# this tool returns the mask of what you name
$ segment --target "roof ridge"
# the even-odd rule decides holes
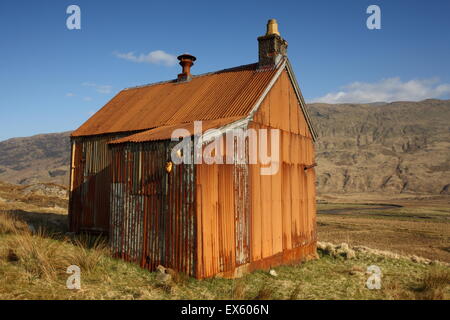
[[[192,76],[193,79],[197,78],[214,74],[219,74],[219,73],[236,71],[241,70],[249,69],[253,66],[255,66],[259,64],[257,63],[253,63],[249,64],[246,64],[234,67],[227,68],[195,75]],[[150,83],[142,85],[134,86],[125,88],[121,91],[135,89],[146,87],[163,84],[175,82],[177,82],[177,79],[169,79],[171,80],[167,80]],[[268,70],[263,70],[266,71],[270,71]]]
[[[210,120],[236,116],[247,116],[249,110],[277,71],[277,68],[260,69],[257,63],[252,63],[194,76],[199,79],[181,83],[173,83],[177,80],[157,82],[161,85],[150,84],[141,89],[131,90],[122,90],[102,108],[74,132],[71,136],[91,136],[109,133],[148,130],[154,127],[196,120]]]

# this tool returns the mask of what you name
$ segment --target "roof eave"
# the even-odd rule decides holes
[[[314,127],[313,123],[309,114],[307,106],[305,102],[300,88],[297,81],[291,64],[288,58],[286,58],[286,69],[287,71],[292,84],[293,84],[294,90],[296,94],[297,98],[300,103],[302,111],[306,120],[314,141],[315,142],[316,141],[318,137],[317,132]]]

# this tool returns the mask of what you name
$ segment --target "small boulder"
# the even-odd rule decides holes
[[[157,275],[156,276],[156,281],[160,284],[167,284],[171,282],[172,278],[171,274],[167,273],[167,269],[164,266],[160,265],[156,268]]]
[[[348,244],[346,243],[342,243],[336,247],[336,256],[341,256],[345,258],[346,259],[352,259],[356,257],[356,254],[354,250],[350,248]]]

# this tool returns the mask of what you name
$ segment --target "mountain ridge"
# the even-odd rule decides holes
[[[450,194],[450,100],[429,99],[417,102],[398,101],[394,102],[378,102],[374,104],[334,104],[314,103],[308,104],[311,117],[319,136],[316,146],[318,193],[364,193],[368,192]],[[17,184],[29,184],[41,182],[50,182],[67,185],[69,178],[70,140],[70,131],[59,133],[43,134],[22,138],[13,138],[0,142],[0,180]]]

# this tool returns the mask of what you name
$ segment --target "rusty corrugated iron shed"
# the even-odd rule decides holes
[[[315,216],[314,132],[301,93],[286,57],[275,66],[268,68],[253,64],[194,77],[191,81],[171,81],[123,90],[72,135],[71,193],[69,211],[71,231],[108,232],[113,255],[153,270],[160,264],[199,278],[211,277],[217,274],[234,277],[251,270],[304,260],[314,255],[317,238]],[[276,129],[281,131],[279,171],[272,175],[261,175],[262,163],[249,164],[249,139],[245,143],[246,156],[243,162],[226,163],[174,164],[171,171],[164,169],[176,142],[170,140],[174,129],[187,129],[191,136],[194,128],[193,121],[202,120],[203,132],[212,128],[220,128],[220,133],[235,127],[241,127],[245,130]],[[238,141],[233,141],[235,147],[220,156],[237,158]],[[273,147],[269,141],[271,153]]]

